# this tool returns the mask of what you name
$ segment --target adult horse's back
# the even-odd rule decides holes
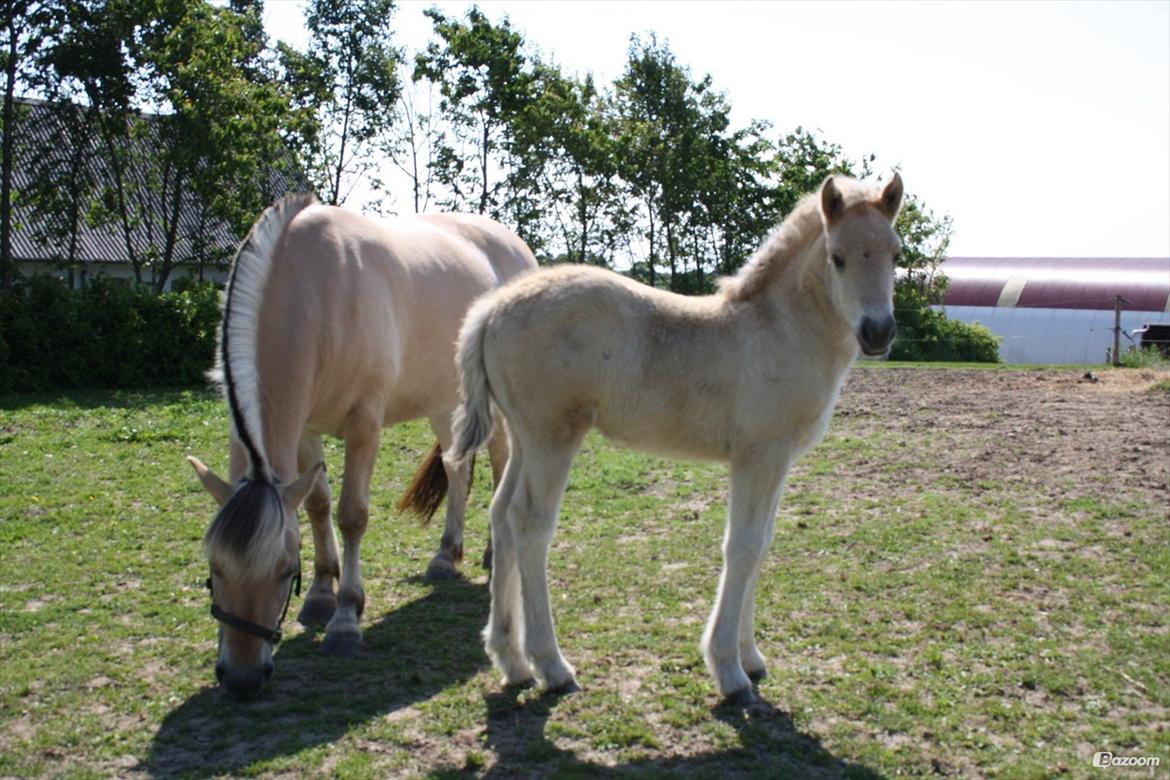
[[[223,481],[194,458],[191,464],[221,507],[205,536],[214,614],[220,623],[217,677],[235,696],[248,697],[258,693],[273,670],[272,652],[291,593],[300,583],[298,506],[304,502],[314,537],[314,576],[298,619],[304,624],[326,623],[325,652],[353,655],[360,648],[360,618],[365,601],[360,572],[359,544],[367,526],[369,486],[382,427],[425,416],[445,450],[450,445],[450,418],[459,398],[453,347],[464,314],[475,297],[536,266],[531,252],[517,236],[490,219],[469,215],[420,216],[380,222],[318,203],[310,196],[289,196],[265,211],[239,250],[226,294],[217,365],[231,416],[230,482]],[[449,575],[462,555],[463,516],[470,468],[443,468],[435,452],[424,469],[448,484],[447,521],[440,550],[428,572]],[[322,434],[345,440],[345,463],[337,520],[345,544],[341,561],[330,519],[330,490],[323,469]],[[498,436],[492,456],[495,471],[503,467],[507,444]]]

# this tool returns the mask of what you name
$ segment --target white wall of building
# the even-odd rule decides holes
[[[939,307],[949,318],[969,323],[980,322],[1002,339],[999,350],[1001,360],[1011,364],[1031,363],[1052,364],[1104,364],[1113,343],[1114,311],[1107,310],[960,306]],[[1154,323],[1170,323],[1170,312],[1145,312],[1123,311],[1121,317],[1121,351],[1126,351],[1133,342],[1125,335],[1144,325]]]

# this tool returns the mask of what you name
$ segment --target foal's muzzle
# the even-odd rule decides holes
[[[877,317],[866,316],[863,318],[856,335],[863,353],[871,357],[884,355],[888,352],[896,333],[895,319],[890,314]]]

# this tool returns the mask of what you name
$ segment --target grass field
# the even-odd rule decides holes
[[[404,426],[384,437],[364,551],[367,600],[364,651],[352,661],[322,657],[319,635],[289,624],[272,685],[258,702],[237,705],[214,688],[215,624],[208,615],[200,540],[213,509],[182,457],[193,453],[226,472],[225,417],[221,401],[203,390],[0,398],[0,776],[549,776],[873,777],[916,776],[1091,777],[1093,752],[1161,757],[1163,778],[1170,761],[1170,396],[1164,376],[1104,371],[1099,384],[1079,383],[1079,373],[862,368],[850,379],[827,439],[794,468],[757,598],[758,641],[771,666],[759,690],[768,704],[745,711],[721,707],[696,647],[715,589],[726,495],[726,468],[640,456],[590,437],[574,468],[549,567],[560,642],[585,691],[567,698],[502,690],[478,639],[488,612],[487,575],[476,566],[486,532],[487,474],[481,463],[469,519],[465,579],[431,586],[420,579],[440,533],[393,514],[392,505],[431,441],[421,425]],[[340,472],[340,449],[334,441],[326,451],[335,482]],[[1152,770],[1113,770],[1111,776],[1153,776]]]

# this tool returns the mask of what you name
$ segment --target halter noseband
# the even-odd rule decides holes
[[[301,572],[299,565],[290,584],[288,594],[284,608],[275,628],[270,629],[234,615],[220,608],[215,602],[211,575],[206,579],[206,586],[211,595],[210,613],[212,617],[223,624],[264,640],[275,646],[282,640],[281,626],[286,616],[294,591],[299,598],[301,591]]]

